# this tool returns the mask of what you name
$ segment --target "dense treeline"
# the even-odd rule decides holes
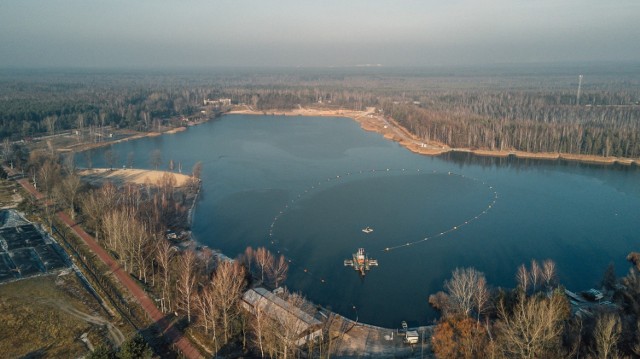
[[[453,93],[420,97],[419,105],[395,102],[387,103],[383,106],[387,114],[409,130],[425,140],[443,143],[452,147],[509,151],[514,150],[533,152],[556,152],[604,156],[612,156],[637,158],[640,154],[640,106],[632,105],[632,96],[628,93],[602,93],[595,96],[583,96],[582,101],[596,104],[575,106],[576,97],[571,98],[574,104],[567,104],[566,95],[550,93],[482,93],[457,92]]]
[[[236,104],[245,104],[255,110],[268,112],[310,106],[355,110],[376,107],[425,141],[438,142],[453,147],[507,151],[554,152],[602,156],[639,157],[640,81],[636,75],[617,71],[587,75],[579,101],[576,94],[577,76],[538,73],[519,75],[513,72],[486,71],[482,73],[467,71],[444,73],[414,70],[380,72],[375,70],[338,69],[330,70],[215,71],[210,73],[162,74],[158,73],[44,74],[38,78],[22,75],[4,75],[0,80],[0,138],[9,137],[14,140],[38,135],[51,134],[61,130],[110,126],[145,131],[157,129],[162,124],[177,124],[176,117],[198,114],[204,99],[229,98]]]
[[[192,114],[197,111],[205,95],[204,90],[177,88],[173,86],[154,86],[148,83],[140,84],[136,81],[132,82],[98,84],[82,82],[76,83],[74,79],[57,79],[46,79],[41,83],[3,83],[4,88],[0,92],[0,138],[9,138],[13,140],[56,133],[63,130],[110,126],[146,131],[154,130],[160,122],[175,116]]]

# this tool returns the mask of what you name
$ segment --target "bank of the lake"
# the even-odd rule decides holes
[[[431,156],[438,156],[446,153],[455,152],[471,153],[479,156],[502,157],[513,156],[517,158],[548,160],[557,160],[576,161],[586,163],[605,164],[640,165],[640,159],[609,156],[600,156],[552,152],[531,152],[515,150],[498,150],[463,148],[454,148],[442,143],[422,140],[392,119],[387,118],[376,112],[374,108],[369,108],[365,111],[305,108],[299,108],[290,110],[269,110],[259,111],[248,108],[238,109],[227,113],[232,114],[258,115],[263,116],[269,114],[274,115],[293,116],[326,117],[340,116],[349,118],[359,123],[364,130],[378,133],[390,140],[395,141],[414,153]]]
[[[432,157],[417,155],[374,132],[364,132],[356,122],[342,117],[261,116],[229,115],[170,136],[158,136],[116,144],[111,148],[121,160],[133,152],[135,167],[150,167],[149,154],[160,149],[164,163],[181,163],[185,169],[202,160],[202,195],[193,219],[193,235],[201,243],[233,257],[244,251],[245,246],[263,246],[292,260],[288,286],[305,294],[309,299],[350,318],[380,326],[397,327],[401,320],[412,320],[425,325],[437,317],[427,303],[427,296],[441,289],[453,268],[472,266],[485,273],[491,285],[512,287],[517,266],[533,259],[552,259],[557,262],[561,282],[571,289],[589,288],[598,282],[609,262],[614,262],[619,275],[627,271],[626,254],[637,249],[637,235],[640,231],[640,172],[636,166],[600,165],[560,160],[552,161],[506,157],[484,157],[458,152]],[[381,264],[361,279],[352,268],[344,267],[342,262],[361,246]],[[92,152],[94,166],[104,162],[104,148]],[[370,225],[375,231],[367,235],[360,230]],[[383,249],[399,246],[390,252]]]

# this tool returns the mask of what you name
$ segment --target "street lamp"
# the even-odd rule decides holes
[[[355,322],[357,326],[358,320],[358,311],[356,306],[354,305],[353,304],[352,308],[355,312],[356,316]]]

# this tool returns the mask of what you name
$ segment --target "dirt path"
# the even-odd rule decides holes
[[[122,332],[114,325],[105,319],[99,316],[94,316],[83,312],[65,303],[58,300],[52,300],[45,298],[40,298],[38,301],[46,304],[53,305],[72,316],[86,322],[100,326],[105,326],[107,329],[112,342],[119,347],[126,339]]]
[[[60,309],[73,316],[86,322],[100,326],[106,326],[113,343],[118,347],[125,341],[125,337],[120,330],[108,321],[101,317],[97,316],[93,316],[86,313],[80,311],[70,306],[63,303],[55,303]]]

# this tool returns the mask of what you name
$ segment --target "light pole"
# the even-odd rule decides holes
[[[355,322],[356,326],[358,322],[358,313],[357,308],[354,304],[352,307],[352,308],[355,312],[356,316]]]

